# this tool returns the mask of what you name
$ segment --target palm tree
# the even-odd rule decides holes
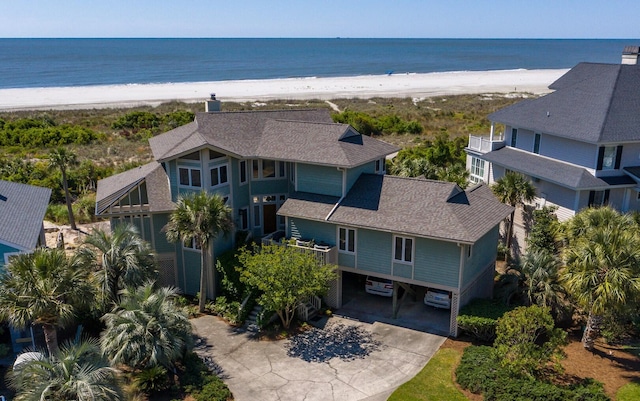
[[[106,327],[101,336],[101,344],[104,355],[114,364],[123,364],[135,369],[143,369],[160,365],[169,368],[173,367],[174,363],[190,350],[192,345],[192,327],[185,312],[176,305],[173,300],[177,295],[177,289],[167,287],[155,290],[153,282],[149,282],[136,289],[124,289],[121,304],[110,313],[105,314],[102,319],[105,323]]]
[[[598,336],[603,312],[610,310],[615,310],[626,303],[628,299],[640,294],[640,239],[637,226],[629,215],[621,215],[609,208],[599,208],[585,210],[574,217],[575,221],[569,222],[569,243],[565,248],[565,267],[562,277],[568,292],[588,313],[587,323],[582,340],[586,349],[593,349],[594,341]]]
[[[72,208],[71,199],[68,186],[67,173],[68,166],[69,167],[77,164],[77,155],[71,151],[68,151],[64,148],[60,147],[51,151],[48,156],[49,160],[49,164],[53,167],[60,169],[62,175],[63,187],[65,195],[65,199],[69,217],[70,225],[73,230],[77,230]]]
[[[118,303],[120,291],[126,288],[139,286],[149,280],[154,280],[158,277],[152,249],[146,241],[142,240],[136,227],[130,224],[117,224],[111,234],[103,230],[94,230],[84,240],[83,246],[79,249],[78,253],[82,261],[94,271],[94,276],[100,288],[101,303],[104,312]]]
[[[524,258],[521,270],[525,278],[527,296],[530,303],[549,308],[553,311],[558,312],[560,307],[563,303],[565,291],[559,276],[561,261],[556,255],[545,249],[535,249],[527,253]]]
[[[496,181],[492,187],[494,193],[500,201],[514,207],[520,205],[524,205],[524,202],[529,202],[533,200],[536,194],[536,190],[529,180],[528,180],[521,174],[512,172],[508,172],[502,177]],[[515,208],[510,216],[505,245],[510,249],[511,243],[515,213]]]
[[[57,249],[38,249],[30,254],[21,254],[12,259],[7,267],[7,271],[0,279],[0,316],[6,318],[13,327],[24,328],[33,323],[42,325],[48,350],[52,356],[58,353],[57,329],[72,321],[79,306],[93,299],[93,289],[89,281],[89,271],[81,266],[75,258],[68,259],[64,251]]]
[[[107,361],[102,357],[98,342],[92,340],[76,344],[72,343],[64,344],[57,355],[51,355],[39,358],[31,358],[15,367],[9,375],[9,385],[17,391],[16,400],[27,401],[55,400],[92,401],[115,401],[123,399],[117,378],[115,369],[109,367]]]
[[[208,262],[213,260],[213,240],[221,233],[226,234],[230,232],[232,228],[231,209],[226,205],[224,200],[219,194],[210,194],[204,191],[181,196],[178,200],[176,209],[171,215],[168,223],[164,228],[169,241],[188,243],[194,241],[201,250],[201,268],[200,287],[199,310],[202,314],[205,310],[207,274],[209,274]]]

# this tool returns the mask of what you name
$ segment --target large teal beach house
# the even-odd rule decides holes
[[[98,184],[96,215],[110,218],[113,224],[124,220],[136,224],[157,253],[163,284],[174,284],[190,295],[198,292],[201,251],[190,244],[169,243],[162,230],[180,194],[204,190],[222,194],[233,211],[234,231],[247,231],[253,238],[277,242],[282,238],[298,240],[294,246],[309,247],[321,260],[338,266],[338,279],[332,283],[324,301],[336,309],[342,306],[343,278],[346,273],[388,279],[424,294],[427,287],[447,291],[451,298],[450,334],[457,335],[455,320],[460,307],[473,298],[491,295],[499,224],[511,212],[511,208],[498,202],[485,184],[464,191],[455,184],[385,175],[385,157],[397,151],[397,147],[358,133],[349,125],[333,123],[328,110],[309,110],[221,112],[219,101],[207,100],[207,112],[197,114],[195,121],[150,139],[154,162],[102,180]],[[232,247],[236,235],[218,238],[214,246],[214,255]],[[215,284],[212,279],[208,286],[211,293]]]

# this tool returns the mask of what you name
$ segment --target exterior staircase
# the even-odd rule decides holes
[[[257,319],[262,310],[261,306],[256,304],[250,313],[245,321],[244,326],[245,327],[247,331],[255,332],[259,332],[259,327],[257,323]]]
[[[299,303],[296,309],[297,314],[300,319],[304,321],[308,321],[312,318],[318,314],[321,306],[321,301],[319,297],[315,296],[311,296],[310,298],[305,301]]]

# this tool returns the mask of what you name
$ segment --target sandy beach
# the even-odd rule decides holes
[[[270,79],[183,83],[114,85],[102,86],[0,89],[0,111],[35,109],[78,109],[146,105],[156,105],[167,101],[176,100],[188,102],[199,101],[209,97],[214,92],[221,101],[255,101],[279,99],[317,99],[326,100],[342,98],[403,97],[421,98],[444,95],[484,93],[528,93],[541,94],[549,92],[548,86],[567,71],[567,69],[527,70],[445,72],[439,73],[376,75],[351,77]]]

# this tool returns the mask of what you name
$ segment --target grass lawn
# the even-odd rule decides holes
[[[467,399],[456,387],[453,381],[453,371],[461,357],[460,351],[450,348],[441,348],[431,359],[423,369],[415,377],[398,388],[391,396],[388,400],[392,401],[433,400],[466,401]]]
[[[616,395],[616,401],[631,401],[640,400],[640,383],[628,383],[619,389]]]

